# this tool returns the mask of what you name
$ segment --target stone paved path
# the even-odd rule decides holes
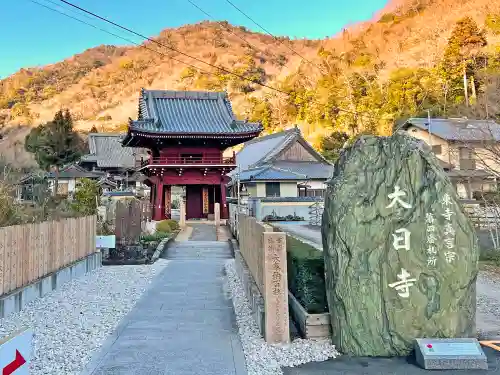
[[[202,224],[195,226],[192,236],[194,241],[174,242],[163,256],[171,261],[164,271],[155,280],[153,284],[121,324],[83,375],[134,375],[246,375],[245,361],[238,334],[232,304],[228,296],[223,289],[223,266],[225,259],[232,257],[228,243],[208,241],[211,228],[215,234],[213,226]]]

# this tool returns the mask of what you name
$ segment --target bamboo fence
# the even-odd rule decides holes
[[[69,218],[58,221],[53,221],[36,224],[27,224],[0,228],[0,296],[21,287],[29,284],[47,275],[96,252],[95,240],[96,232],[96,215],[78,218]]]

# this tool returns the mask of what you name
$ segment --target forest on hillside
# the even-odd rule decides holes
[[[46,67],[24,69],[0,82],[0,153],[5,154],[15,148],[13,160],[22,160],[24,136],[29,132],[29,127],[49,121],[60,108],[69,108],[78,130],[85,131],[94,126],[101,131],[125,130],[128,117],[136,118],[137,112],[137,97],[142,87],[160,89],[227,91],[238,117],[262,122],[267,134],[298,124],[309,141],[319,149],[325,148],[334,139],[350,138],[360,133],[390,134],[395,126],[409,117],[430,115],[436,117],[500,118],[500,6],[484,1],[459,0],[451,12],[449,0],[404,0],[400,5],[384,10],[378,19],[361,26],[356,30],[344,30],[338,37],[321,40],[276,38],[222,22],[206,22],[163,31],[155,40],[162,46],[169,46],[211,64],[207,66],[188,59],[174,51],[159,53],[154,43],[147,42],[137,47],[103,46],[91,49],[62,62]]]

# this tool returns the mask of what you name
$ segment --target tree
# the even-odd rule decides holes
[[[343,132],[334,131],[328,136],[322,138],[320,145],[320,149],[321,149],[320,153],[328,160],[333,162],[337,160],[339,156],[340,152],[344,145],[350,138],[348,134]]]
[[[444,80],[450,84],[453,95],[460,101],[461,97],[459,93],[461,77],[463,77],[463,84],[464,100],[467,106],[469,103],[468,84],[468,77],[470,77],[472,84],[472,96],[475,96],[476,83],[474,78],[476,70],[478,69],[478,59],[480,56],[480,48],[486,46],[487,42],[484,31],[480,30],[474,20],[470,17],[465,17],[457,21],[448,42],[440,68],[440,73]]]
[[[98,131],[95,125],[94,124],[90,130],[90,133],[98,133]]]
[[[93,215],[97,214],[98,198],[100,194],[100,188],[97,182],[90,179],[84,179],[80,180],[74,196],[74,200],[72,206],[73,210],[84,215]]]
[[[77,132],[74,131],[72,118],[69,110],[60,110],[55,115],[53,120],[45,124],[42,124],[37,127],[32,129],[25,139],[25,149],[34,155],[39,166],[44,170],[54,169],[55,176],[54,183],[54,195],[57,195],[59,172],[60,168],[79,159],[83,148],[83,143]]]

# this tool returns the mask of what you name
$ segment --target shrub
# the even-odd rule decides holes
[[[142,235],[141,237],[141,241],[144,242],[153,242],[160,241],[166,238],[170,237],[170,233],[160,232],[156,232],[152,234]]]
[[[308,313],[324,313],[328,311],[325,286],[324,271],[324,262],[323,253],[319,250],[293,237],[287,235],[287,257],[288,279],[288,287],[291,292]]]
[[[179,229],[180,228],[178,222],[176,220],[170,219],[169,220],[165,220],[168,224],[170,227],[171,231],[174,231]]]
[[[163,220],[156,224],[156,230],[157,232],[170,233],[172,232],[172,229],[170,225],[170,220]]]

